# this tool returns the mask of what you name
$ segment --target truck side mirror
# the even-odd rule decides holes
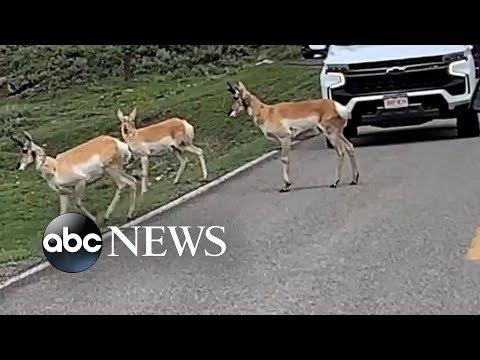
[[[475,91],[472,98],[472,109],[477,112],[480,112],[480,81],[478,81]]]

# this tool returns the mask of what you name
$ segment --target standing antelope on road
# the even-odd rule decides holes
[[[85,209],[82,203],[82,198],[87,185],[96,181],[106,175],[116,183],[117,187],[115,195],[104,216],[104,220],[108,221],[120,198],[123,189],[127,186],[131,189],[130,204],[128,219],[132,218],[135,207],[137,186],[134,178],[123,171],[123,165],[130,160],[131,154],[127,145],[119,140],[109,136],[100,136],[59,154],[55,158],[47,156],[43,148],[34,143],[32,136],[25,130],[24,133],[26,140],[23,142],[11,135],[11,139],[21,148],[22,154],[19,165],[18,170],[22,171],[35,161],[36,169],[54,191],[59,195],[60,203],[60,214],[66,213],[68,208],[69,196],[74,188],[75,205],[89,217],[96,222],[95,217]]]
[[[245,109],[268,140],[277,140],[281,145],[282,150],[281,157],[283,168],[284,187],[279,192],[287,192],[291,190],[292,183],[290,179],[289,157],[292,135],[316,128],[326,135],[336,150],[338,157],[338,164],[335,182],[330,186],[335,189],[340,181],[346,152],[350,159],[353,177],[352,185],[358,184],[359,174],[354,152],[354,147],[343,134],[343,130],[347,124],[349,113],[347,108],[340,104],[331,100],[311,100],[292,102],[285,102],[274,104],[265,104],[245,88],[243,83],[239,82],[235,87],[228,83],[228,91],[233,95],[234,101],[229,113],[229,117],[235,117]]]
[[[184,152],[188,152],[197,155],[200,161],[203,177],[203,181],[207,179],[208,173],[202,149],[194,145],[193,142],[195,136],[193,126],[185,120],[177,118],[168,119],[153,125],[138,129],[136,128],[135,123],[137,112],[137,108],[135,108],[129,116],[125,116],[120,109],[117,112],[117,117],[121,124],[121,133],[124,141],[127,143],[136,159],[140,158],[142,171],[141,178],[141,194],[147,193],[147,184],[149,161],[149,157],[158,156],[167,149],[173,151],[177,157],[180,163],[176,176],[174,180],[174,184],[178,183],[185,169],[187,162]]]

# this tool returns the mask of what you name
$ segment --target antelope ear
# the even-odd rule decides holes
[[[124,115],[123,113],[119,108],[117,111],[117,117],[119,121],[123,123],[124,119]]]
[[[21,148],[23,148],[23,146],[26,145],[17,138],[11,134],[9,136],[11,140]]]
[[[237,87],[240,91],[247,91],[247,90],[244,84],[240,81],[239,80]]]
[[[137,107],[135,107],[129,116],[129,120],[133,122],[136,118],[137,114]]]

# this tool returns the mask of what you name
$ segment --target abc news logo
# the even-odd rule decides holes
[[[92,267],[97,261],[102,253],[103,245],[102,234],[96,223],[85,215],[77,213],[68,213],[59,216],[52,221],[45,230],[42,243],[45,257],[51,265],[62,272],[71,273],[77,273],[85,271]],[[145,252],[142,257],[161,257],[166,256],[167,250],[160,252],[154,252],[153,243],[164,245],[163,235],[154,236],[153,230],[161,230],[165,234],[165,227],[159,226],[150,226],[148,227],[132,227],[135,231],[134,241],[131,241],[118,227],[109,227],[112,233],[111,240],[111,252],[108,257],[119,257],[115,252],[115,239],[119,239],[134,256],[139,256],[139,238],[145,246]],[[204,249],[205,257],[218,257],[224,254],[226,250],[226,244],[222,239],[212,234],[213,229],[225,232],[223,227],[215,226],[209,227],[199,226],[200,231],[196,238],[196,243],[194,243],[190,227],[169,226],[168,229],[178,254],[182,256],[188,247],[193,257],[198,253],[198,245],[203,234],[212,243],[221,249],[217,252],[210,252]],[[145,229],[145,236],[141,236],[139,232],[141,228]]]

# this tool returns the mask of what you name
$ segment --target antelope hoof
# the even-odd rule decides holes
[[[330,188],[334,189],[337,188],[337,184],[334,184],[330,185]]]
[[[359,181],[359,175],[358,173],[352,182],[351,185],[358,185]]]
[[[290,192],[292,185],[292,183],[286,183],[282,189],[281,188],[280,193],[285,193]]]

